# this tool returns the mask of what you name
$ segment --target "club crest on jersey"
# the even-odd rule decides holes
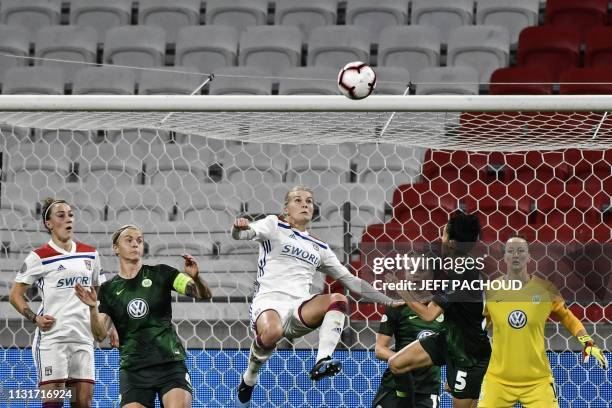
[[[422,339],[424,338],[432,335],[436,333],[430,330],[423,330],[419,332],[417,336],[418,339]]]
[[[45,375],[48,376],[52,375],[52,366],[46,366],[45,369]]]
[[[313,243],[313,246],[314,250],[318,252],[319,250],[319,245],[315,243]]]
[[[143,280],[141,285],[146,288],[150,287],[152,285],[152,281],[149,279],[147,278]]]
[[[84,261],[86,269],[90,270],[91,272],[92,268],[92,265],[91,260],[87,259],[84,260]]]
[[[516,329],[520,329],[524,327],[526,325],[527,321],[527,317],[525,313],[521,310],[514,310],[509,314],[508,318],[508,322],[510,326]]]
[[[132,317],[136,319],[140,319],[146,316],[148,313],[149,308],[147,302],[141,298],[137,298],[132,300],[128,303],[127,308],[128,314]]]
[[[386,322],[388,321],[388,317],[385,313],[385,315],[383,315],[380,321],[382,323]]]
[[[541,301],[541,296],[539,295],[534,295],[532,298],[532,303],[537,304],[539,304]]]

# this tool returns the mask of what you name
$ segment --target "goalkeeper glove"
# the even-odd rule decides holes
[[[583,347],[583,363],[587,363],[591,355],[596,359],[599,366],[604,369],[607,369],[608,365],[607,359],[600,348],[594,344],[593,339],[588,334],[583,336],[578,336],[578,340],[582,343]]]

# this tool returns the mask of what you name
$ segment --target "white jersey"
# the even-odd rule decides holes
[[[50,242],[34,250],[27,256],[21,269],[17,274],[15,281],[26,284],[37,284],[42,301],[37,314],[42,315],[46,314],[55,318],[55,323],[49,331],[43,332],[36,328],[36,337],[40,336],[40,341],[49,344],[48,342],[64,342],[93,344],[93,337],[90,326],[90,315],[89,308],[76,295],[74,287],[78,283],[85,287],[91,287],[100,286],[104,279],[100,274],[101,270],[99,255],[95,248],[81,243],[73,242],[71,250],[67,251]]]
[[[260,243],[258,270],[254,297],[273,292],[287,294],[296,298],[302,298],[309,295],[315,272],[318,269],[336,279],[346,276],[352,276],[350,272],[341,264],[336,256],[326,243],[309,235],[307,231],[300,231],[294,228],[282,219],[274,215],[270,215],[249,225],[257,234],[252,238]]]

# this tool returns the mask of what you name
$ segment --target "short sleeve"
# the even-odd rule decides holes
[[[15,282],[22,283],[30,285],[36,282],[40,278],[44,275],[44,271],[41,259],[35,252],[31,252],[25,259],[23,264],[17,274],[15,278]]]
[[[256,234],[253,240],[261,241],[265,241],[271,238],[273,233],[277,230],[278,226],[278,217],[274,215],[268,215],[267,217],[261,220],[256,221],[250,224],[250,227]]]
[[[379,326],[378,333],[389,336],[393,336],[395,332],[396,323],[397,317],[397,311],[391,307],[387,307],[384,314],[381,319]]]

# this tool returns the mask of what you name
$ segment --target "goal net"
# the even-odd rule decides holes
[[[357,103],[342,97],[114,96],[1,96],[0,101],[0,317],[0,406],[27,407],[25,400],[9,399],[9,390],[37,388],[31,349],[34,328],[9,305],[8,292],[27,252],[50,239],[42,227],[40,201],[49,195],[66,199],[75,210],[75,239],[96,246],[108,277],[117,272],[119,263],[112,253],[110,235],[120,224],[133,223],[142,226],[145,236],[146,263],[182,266],[179,254],[187,252],[199,258],[202,277],[213,287],[213,301],[203,302],[175,295],[173,302],[174,323],[188,351],[188,365],[194,387],[194,406],[231,406],[237,384],[246,364],[252,335],[248,329],[250,301],[257,272],[257,244],[230,239],[232,220],[241,215],[257,220],[266,214],[280,214],[285,192],[297,183],[313,187],[316,206],[311,233],[327,242],[352,272],[367,280],[376,280],[375,257],[420,256],[435,248],[448,217],[458,211],[477,213],[484,230],[477,250],[486,258],[487,272],[493,277],[504,271],[502,244],[515,233],[530,240],[530,271],[554,282],[596,342],[608,351],[612,346],[612,232],[612,122],[607,113],[612,107],[612,96],[476,97],[371,97]],[[307,372],[314,363],[317,332],[292,342],[283,341],[263,371],[253,399],[257,407],[326,406],[369,407],[386,366],[372,353],[382,308],[351,297],[351,317],[336,354],[343,360],[343,371],[332,379],[313,384]],[[582,365],[577,342],[556,322],[550,321],[546,328],[548,351],[563,407],[605,407],[612,398],[610,376],[591,363]],[[96,353],[97,381],[93,403],[98,407],[116,406],[118,399],[118,352],[104,343]],[[320,274],[313,284],[312,293],[344,290]],[[35,308],[41,299],[33,288],[27,294]],[[442,406],[450,407],[449,395],[443,395]]]

